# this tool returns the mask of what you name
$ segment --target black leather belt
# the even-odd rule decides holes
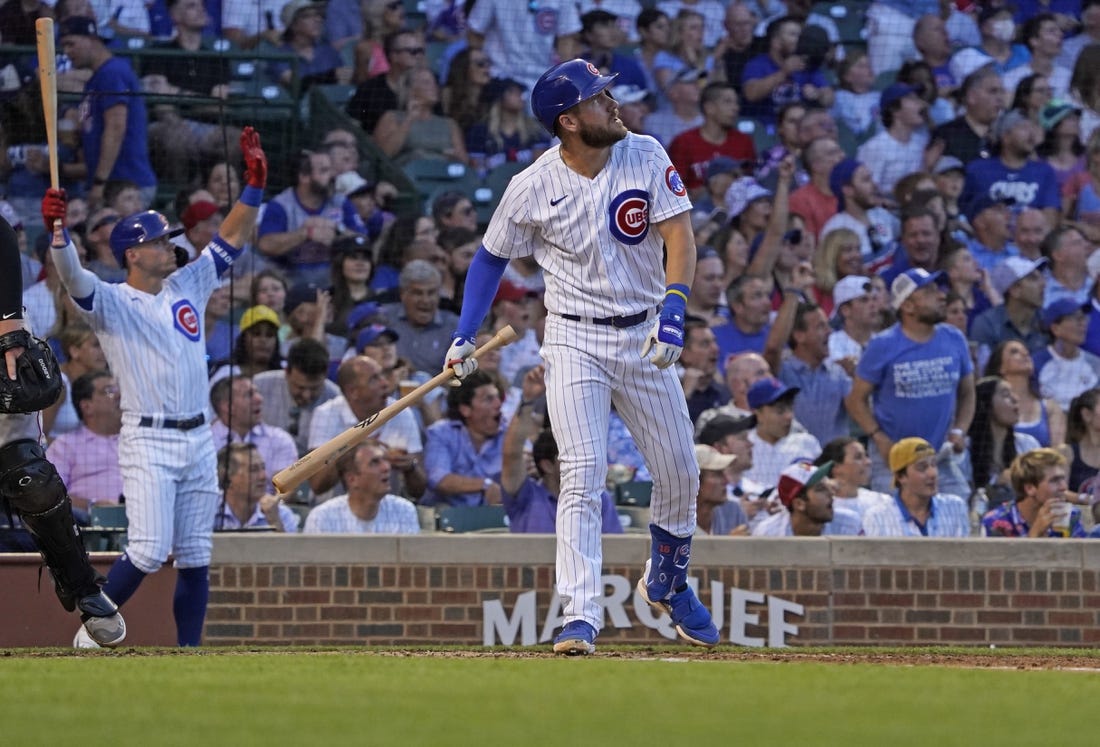
[[[570,314],[560,314],[561,317],[567,320],[578,322],[583,322],[603,326],[612,326],[618,328],[626,328],[631,327],[646,321],[651,312],[647,310],[632,315],[607,317],[601,318],[586,318]]]
[[[174,419],[170,418],[160,419],[156,419],[150,416],[141,416],[138,425],[142,427],[156,427],[186,431],[191,430],[202,425],[205,421],[205,416],[201,414],[194,417],[186,419]]]

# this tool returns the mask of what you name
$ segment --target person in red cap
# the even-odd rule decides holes
[[[210,242],[224,217],[222,209],[214,203],[206,200],[202,200],[191,203],[181,214],[180,220],[184,228],[184,233],[175,239],[174,243],[187,251],[189,259],[193,259],[198,254],[199,248],[204,247]]]
[[[540,342],[532,325],[538,293],[502,279],[491,308],[495,327],[511,325],[518,335],[518,339],[513,343],[502,348],[499,373],[510,386],[519,370],[542,364],[542,359],[539,352]]]
[[[858,535],[862,533],[861,521],[859,515],[848,509],[833,506],[833,485],[830,476],[834,464],[829,461],[817,467],[808,461],[797,461],[783,469],[778,482],[777,493],[780,501],[785,509],[771,514],[752,527],[752,536],[787,536]]]

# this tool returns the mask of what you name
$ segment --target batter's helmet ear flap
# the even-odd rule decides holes
[[[549,132],[556,135],[556,123],[559,115],[570,108],[597,95],[612,84],[618,76],[618,72],[605,76],[591,63],[581,59],[573,59],[550,68],[539,79],[532,90],[531,101],[532,109],[535,116]]]
[[[150,210],[131,215],[119,221],[112,230],[109,239],[110,248],[120,267],[126,268],[125,252],[129,248],[151,242],[163,237],[171,238],[183,234],[184,228],[172,229],[166,217],[158,212]]]

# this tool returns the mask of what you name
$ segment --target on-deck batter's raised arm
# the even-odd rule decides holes
[[[547,317],[542,351],[545,359],[548,413],[560,452],[561,486],[556,517],[557,584],[566,623],[553,644],[556,653],[591,654],[602,620],[601,494],[606,477],[608,420],[613,403],[642,451],[653,478],[651,558],[637,590],[655,609],[669,614],[681,636],[696,645],[713,646],[718,642],[717,628],[686,582],[699,476],[685,397],[672,365],[682,352],[685,307],[695,263],[695,247],[688,216],[691,206],[683,183],[662,147],[652,137],[629,134],[618,116],[618,103],[606,92],[616,76],[603,76],[592,64],[578,59],[553,67],[540,78],[531,95],[535,116],[561,141],[510,182],[468,272],[459,326],[444,362],[463,378],[476,369],[472,340],[487,311],[508,260],[532,255],[545,272]]]
[[[107,284],[80,265],[75,248],[62,228],[54,232],[51,251],[60,276],[81,313],[96,332],[120,389],[123,424],[119,441],[119,459],[129,524],[127,551],[111,569],[105,589],[121,606],[136,590],[146,575],[159,569],[171,552],[178,572],[174,609],[179,645],[199,645],[209,589],[208,570],[218,497],[215,451],[205,413],[208,396],[203,318],[206,303],[253,230],[266,181],[267,163],[257,134],[248,126],[241,135],[246,187],[211,241],[192,262],[178,268],[170,238],[177,234],[163,215],[149,210],[120,219],[110,234],[110,247],[127,274],[125,283]],[[49,227],[65,217],[65,193],[50,189],[43,201],[43,215]]]

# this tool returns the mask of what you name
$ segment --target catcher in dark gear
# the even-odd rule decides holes
[[[18,515],[33,538],[54,581],[57,594],[66,611],[78,610],[89,636],[101,646],[115,646],[125,638],[125,624],[117,607],[101,590],[102,577],[92,568],[73,517],[70,500],[65,486],[39,443],[31,439],[20,439],[0,446],[0,502],[6,512]],[[24,330],[22,315],[22,277],[16,236],[10,224],[0,217],[0,355],[4,356],[0,376],[0,413],[32,415],[56,401],[62,390],[61,374],[50,347]]]

